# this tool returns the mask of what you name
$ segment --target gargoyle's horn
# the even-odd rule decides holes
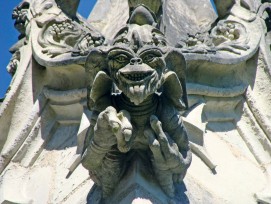
[[[140,5],[134,9],[130,16],[130,18],[128,22],[129,24],[146,25],[146,24],[154,26],[157,22],[156,18],[154,13],[153,13],[146,7],[142,5]]]
[[[162,8],[164,1],[164,0],[132,0],[128,0],[128,2],[130,10],[130,16],[132,16],[132,14],[136,9],[137,7],[142,6],[143,6],[148,9],[151,14],[156,17],[159,18],[162,12]]]

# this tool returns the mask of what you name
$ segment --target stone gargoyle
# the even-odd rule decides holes
[[[191,162],[192,156],[186,131],[180,113],[188,107],[185,81],[186,63],[182,53],[176,49],[168,46],[164,35],[154,26],[154,20],[146,7],[141,5],[135,9],[127,25],[118,32],[110,46],[101,46],[91,50],[86,63],[86,70],[90,77],[90,83],[88,95],[88,106],[92,112],[90,128],[86,137],[82,157],[82,164],[89,172],[91,177],[102,190],[102,197],[106,198],[112,194],[119,181],[125,173],[129,162],[135,158],[140,158],[148,169],[155,177],[163,191],[171,198],[175,195],[175,184],[182,181]],[[137,18],[139,12],[142,18]]]

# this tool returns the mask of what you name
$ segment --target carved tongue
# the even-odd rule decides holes
[[[145,85],[140,85],[142,86],[137,85],[129,87],[129,89],[130,93],[134,96],[130,98],[131,102],[132,102],[136,105],[139,105],[142,101],[143,103],[145,93],[144,95],[144,93]]]

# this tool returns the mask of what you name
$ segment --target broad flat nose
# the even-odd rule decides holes
[[[130,65],[141,64],[142,64],[142,59],[140,58],[132,58],[130,61]]]

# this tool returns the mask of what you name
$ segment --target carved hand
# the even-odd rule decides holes
[[[177,182],[180,178],[180,175],[182,175],[184,170],[184,160],[181,154],[177,145],[168,135],[168,134],[163,131],[161,123],[156,116],[152,115],[150,119],[151,128],[144,131],[145,136],[148,137],[149,146],[153,154],[153,158],[152,162],[156,176],[162,188],[170,197],[174,197],[174,191],[175,191],[173,182]]]
[[[124,153],[129,151],[130,150],[130,146],[132,134],[132,126],[130,122],[130,115],[127,111],[123,110],[118,113],[117,113],[116,109],[110,106],[111,107],[107,107],[104,111],[100,113],[98,117],[97,122],[94,128],[94,136],[93,140],[95,144],[101,148],[106,150],[110,149],[113,145],[117,144],[119,151]]]

